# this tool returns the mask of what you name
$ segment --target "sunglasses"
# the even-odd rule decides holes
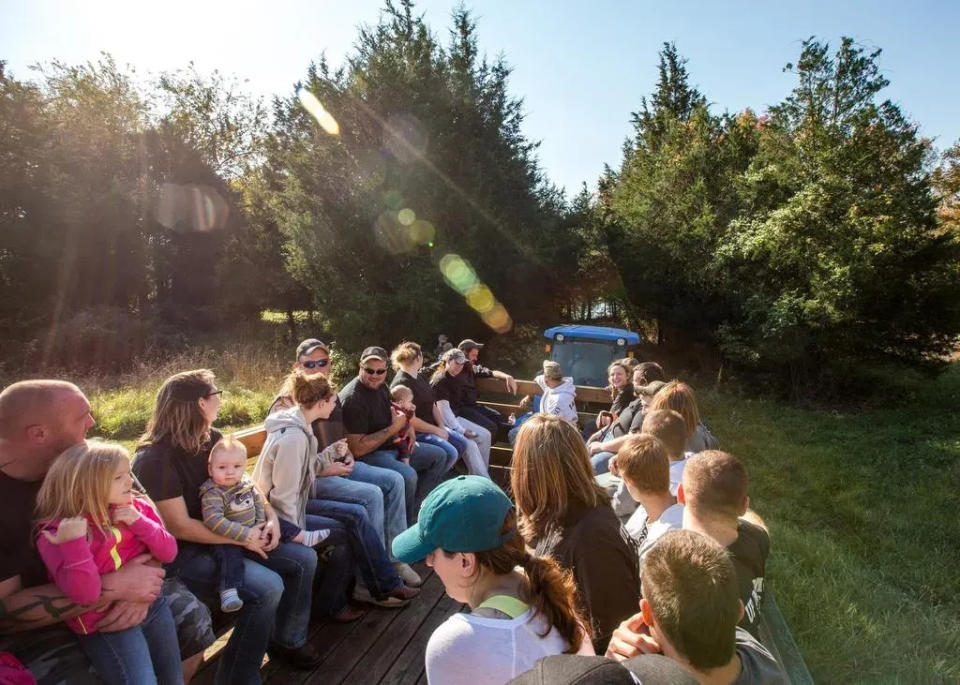
[[[322,359],[324,360],[312,361],[306,361],[302,362],[302,366],[308,369],[321,368],[325,368],[329,363],[329,359]]]
[[[386,369],[379,369],[375,370],[367,367],[364,367],[363,371],[369,375],[374,375],[378,376],[386,374]]]
[[[204,396],[204,397],[209,398],[216,395],[221,395],[224,391],[221,389],[209,393]]]

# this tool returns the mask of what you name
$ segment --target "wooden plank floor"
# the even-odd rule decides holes
[[[357,621],[347,624],[315,622],[311,624],[308,640],[324,655],[321,664],[313,671],[296,670],[266,657],[261,672],[262,682],[286,685],[314,683],[328,685],[359,683],[363,685],[412,685],[425,682],[424,655],[427,642],[434,629],[451,615],[461,610],[462,605],[447,597],[440,579],[426,565],[418,564],[416,569],[424,579],[420,594],[402,609],[385,609],[364,605],[365,615]],[[192,682],[197,685],[207,685],[213,682],[219,654],[228,634],[208,650],[206,662]]]

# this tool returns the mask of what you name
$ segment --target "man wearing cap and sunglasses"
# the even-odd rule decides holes
[[[313,498],[363,505],[372,525],[379,534],[381,543],[389,553],[392,540],[407,528],[407,516],[405,483],[401,474],[391,469],[381,468],[362,461],[357,461],[347,448],[341,460],[333,463],[323,470],[315,483]],[[303,341],[297,347],[294,368],[303,370],[307,373],[320,373],[329,377],[330,367],[330,353],[328,345],[317,339],[311,338]],[[312,427],[321,450],[345,438],[342,407],[339,398],[329,418],[314,420]],[[421,578],[410,566],[398,561],[390,555],[395,567],[405,584],[417,588],[421,583]],[[292,397],[280,393],[267,414],[293,406]]]
[[[509,427],[504,418],[499,412],[479,404],[479,392],[476,388],[476,378],[487,378],[494,377],[504,381],[509,392],[516,394],[517,388],[515,379],[509,374],[496,370],[492,370],[479,364],[478,359],[479,351],[484,345],[471,339],[465,339],[459,343],[458,347],[464,354],[470,363],[466,365],[458,378],[461,390],[459,401],[459,408],[455,409],[455,414],[489,430],[495,441],[499,429]]]
[[[404,478],[407,521],[415,521],[420,502],[441,480],[447,469],[447,453],[442,447],[417,442],[408,459],[401,460],[390,441],[404,430],[413,431],[407,424],[407,418],[393,411],[386,383],[389,354],[381,347],[373,346],[365,349],[361,355],[359,375],[340,391],[339,398],[343,408],[343,421],[350,452],[364,463],[398,472]]]

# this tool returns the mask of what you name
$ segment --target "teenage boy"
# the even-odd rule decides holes
[[[465,365],[462,371],[457,378],[460,384],[460,406],[456,411],[457,415],[481,426],[489,430],[495,441],[500,428],[508,428],[505,418],[494,410],[479,404],[479,392],[476,388],[476,378],[486,378],[493,377],[504,380],[508,392],[515,394],[517,390],[516,383],[513,376],[497,370],[492,370],[479,364],[478,359],[480,350],[484,345],[470,339],[465,339],[457,346],[465,355],[469,363]]]
[[[669,465],[669,490],[671,495],[676,495],[680,484],[683,470],[688,454],[684,452],[686,440],[686,426],[682,416],[674,410],[656,410],[646,414],[641,424],[641,432],[649,434],[659,439],[666,449]],[[623,520],[633,515],[638,509],[636,498],[631,496],[622,480],[612,498],[612,503],[615,513]],[[610,462],[611,472],[615,475],[619,475],[619,456]]]
[[[722,451],[705,451],[690,457],[684,470],[682,483],[678,493],[678,502],[684,505],[683,528],[705,535],[726,548],[730,554],[738,577],[741,599],[746,610],[741,625],[757,636],[757,618],[762,598],[766,560],[769,553],[770,539],[763,521],[749,509],[748,480],[745,468],[736,458]]]
[[[777,685],[788,682],[773,656],[751,634],[736,625],[745,611],[738,592],[738,577],[727,551],[720,545],[703,535],[689,530],[667,532],[648,554],[642,572],[642,596],[639,613],[624,622],[615,632],[606,655],[622,662],[630,670],[633,663],[642,663],[646,657],[637,655],[661,653],[679,664],[699,682],[721,685]]]
[[[666,448],[662,442],[651,434],[642,433],[630,436],[618,452],[617,461],[621,477],[632,498],[641,505],[624,527],[637,543],[641,567],[647,554],[662,536],[670,530],[682,528],[683,519],[683,507],[670,492],[669,467]]]

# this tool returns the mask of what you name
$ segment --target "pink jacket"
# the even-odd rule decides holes
[[[102,589],[100,576],[116,571],[127,561],[147,551],[162,563],[170,563],[177,555],[176,540],[164,527],[157,514],[144,499],[134,498],[132,504],[142,515],[133,525],[120,524],[108,527],[108,535],[104,535],[88,516],[88,533],[86,538],[79,538],[59,545],[52,543],[41,533],[37,539],[37,547],[53,581],[71,601],[83,605],[92,605],[99,601]],[[96,632],[96,624],[105,612],[92,610],[65,621],[75,633],[87,634]],[[55,533],[59,524],[57,520],[46,525],[45,529]]]

